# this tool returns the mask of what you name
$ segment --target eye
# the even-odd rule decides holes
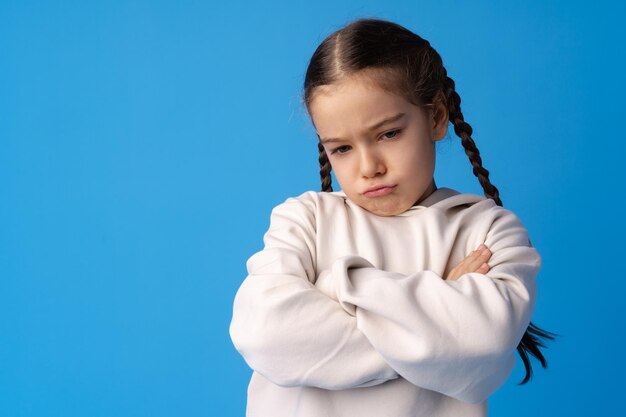
[[[383,134],[383,138],[388,139],[393,139],[397,137],[401,131],[401,129],[397,129],[385,133]]]
[[[350,149],[350,146],[346,145],[342,145],[344,146],[340,146],[332,150],[331,153],[333,154],[337,153],[338,154],[343,154],[347,153]]]

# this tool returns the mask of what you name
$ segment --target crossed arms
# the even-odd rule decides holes
[[[535,277],[540,267],[541,258],[528,239],[526,229],[512,212],[496,206],[491,216],[482,219],[491,223],[484,243],[493,251],[489,273],[466,273],[456,280],[445,280],[432,271],[419,271],[407,275],[378,269],[361,256],[345,256],[334,260],[331,267],[316,278],[315,263],[315,219],[311,208],[296,200],[289,200],[273,209],[269,229],[264,238],[265,248],[250,258],[247,264],[248,274],[235,296],[230,333],[233,343],[251,368],[280,386],[310,386],[333,390],[372,386],[400,377],[416,385],[471,403],[482,402],[505,382],[515,366],[515,349],[530,321],[536,297]]]

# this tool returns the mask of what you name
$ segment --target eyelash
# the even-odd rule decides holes
[[[396,134],[392,137],[386,137],[385,139],[391,140],[396,139],[402,130],[403,129],[397,129],[389,131],[383,133],[382,137],[383,136],[384,136],[391,133],[395,133]],[[339,150],[343,148],[350,146],[348,145],[344,145],[336,148],[331,151],[331,154],[335,154],[342,155],[346,153],[348,151],[344,152],[340,152]]]
[[[393,133],[397,134],[392,137],[391,138],[387,137],[387,139],[394,139],[400,134],[401,130],[402,129],[397,129],[395,130],[389,131],[384,133],[383,136],[389,134],[389,133]]]

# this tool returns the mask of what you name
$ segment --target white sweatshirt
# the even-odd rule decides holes
[[[264,237],[265,248],[247,260],[248,275],[236,293],[229,332],[234,345],[253,371],[248,390],[247,417],[349,417],[487,416],[487,398],[505,382],[514,368],[516,348],[530,322],[536,298],[536,278],[542,258],[530,242],[525,228],[515,213],[496,205],[493,200],[474,194],[463,194],[448,188],[439,188],[422,202],[397,216],[383,217],[368,212],[349,200],[343,192],[306,192],[273,208],[269,229]],[[455,280],[444,280],[451,269],[484,242],[492,252],[488,274],[468,273]]]

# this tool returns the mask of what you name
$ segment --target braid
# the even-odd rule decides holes
[[[333,192],[332,185],[331,170],[331,166],[328,157],[322,144],[318,142],[319,157],[320,171],[320,175],[322,187],[322,192]]]
[[[517,347],[517,350],[524,364],[526,370],[526,374],[523,380],[518,385],[522,385],[528,382],[532,375],[532,369],[528,355],[528,352],[537,359],[541,364],[543,368],[547,368],[547,361],[539,349],[539,347],[546,347],[544,343],[538,338],[543,338],[553,340],[556,334],[542,329],[530,322],[528,327]]]
[[[489,181],[489,171],[482,166],[482,161],[477,147],[471,136],[473,131],[471,126],[465,121],[460,107],[461,99],[459,95],[455,90],[455,82],[445,74],[444,93],[448,106],[449,116],[454,128],[455,132],[460,138],[466,154],[468,156],[473,167],[473,173],[478,179],[484,191],[485,195],[495,201],[498,206],[502,206],[502,202],[499,196],[498,189]],[[546,347],[539,338],[543,338],[553,340],[556,334],[542,329],[530,322],[528,327],[517,347],[517,350],[525,366],[526,373],[520,385],[527,383],[530,379],[532,375],[532,368],[528,354],[530,354],[539,360],[543,368],[547,368],[547,361],[538,347]]]
[[[460,107],[461,99],[455,89],[455,84],[453,80],[446,76],[444,86],[446,83],[445,94],[447,100],[450,119],[454,127],[455,133],[461,138],[461,142],[470,161],[473,167],[473,173],[478,179],[484,191],[485,196],[494,200],[497,205],[502,206],[502,203],[499,197],[499,190],[489,181],[489,171],[482,166],[482,160],[478,149],[475,143],[471,137],[473,131],[471,126],[465,121]]]

